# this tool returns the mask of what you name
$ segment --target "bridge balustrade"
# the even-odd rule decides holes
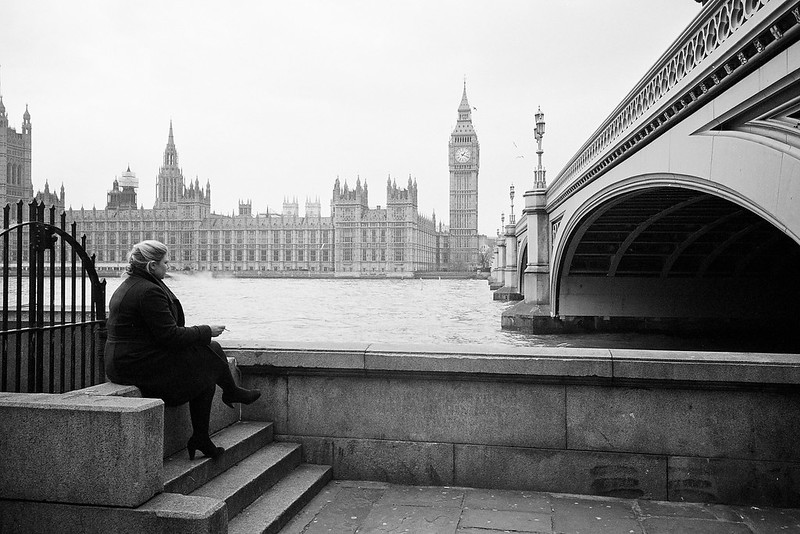
[[[550,185],[549,201],[556,203],[572,194],[586,183],[608,170],[634,151],[639,149],[756,68],[756,64],[769,57],[776,43],[794,38],[800,23],[800,7],[778,0],[729,0],[707,3],[704,10],[661,57],[573,157]],[[744,39],[733,39],[735,33],[755,17],[763,15],[771,19],[762,32]]]

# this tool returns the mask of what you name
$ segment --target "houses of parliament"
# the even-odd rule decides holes
[[[0,94],[0,206],[32,199],[65,211],[67,220],[76,222],[80,233],[86,235],[87,249],[95,255],[99,268],[122,269],[132,244],[149,238],[168,244],[173,269],[196,271],[233,271],[252,276],[306,272],[327,276],[370,277],[408,277],[419,271],[474,271],[478,265],[478,191],[479,145],[473,125],[465,84],[455,128],[451,134],[448,149],[450,177],[450,227],[418,212],[418,184],[411,177],[401,186],[391,177],[385,182],[386,207],[370,208],[368,181],[357,178],[354,186],[336,179],[332,189],[330,216],[322,216],[320,199],[306,200],[302,216],[297,199],[285,199],[280,213],[252,213],[252,201],[240,201],[237,215],[222,215],[211,212],[211,184],[183,179],[171,124],[156,182],[156,199],[152,210],[137,206],[138,179],[129,167],[111,184],[105,209],[65,209],[65,193],[63,184],[59,193],[50,191],[49,184],[34,195],[31,177],[31,118],[26,105],[21,134],[9,125],[7,114]]]

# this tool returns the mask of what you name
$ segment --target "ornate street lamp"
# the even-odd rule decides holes
[[[536,124],[534,133],[538,148],[537,150],[538,162],[537,168],[534,172],[535,177],[534,186],[535,189],[546,189],[545,170],[542,166],[542,156],[543,152],[542,147],[542,139],[545,133],[545,126],[544,115],[539,108],[535,116],[535,120]]]
[[[511,207],[509,219],[509,224],[515,224],[514,205],[514,201],[515,189],[513,184],[511,184],[510,187],[510,193]]]

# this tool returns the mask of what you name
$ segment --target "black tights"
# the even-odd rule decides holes
[[[197,438],[208,437],[209,433],[210,419],[210,415],[212,404],[216,389],[216,385],[211,385],[200,394],[189,401],[189,407],[190,415],[193,431],[193,435]]]
[[[208,355],[204,353],[203,357],[208,357],[212,363],[211,367],[215,375],[215,383],[210,386],[189,401],[190,417],[193,429],[193,435],[198,438],[209,436],[210,417],[211,409],[217,384],[225,391],[237,387],[229,368],[227,359],[219,343],[212,341],[209,347]]]

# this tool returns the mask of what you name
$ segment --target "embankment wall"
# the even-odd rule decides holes
[[[418,485],[444,485],[535,490],[665,500],[798,507],[800,503],[800,363],[798,355],[511,347],[285,343],[273,345],[229,342],[228,355],[236,358],[246,386],[263,389],[261,401],[242,410],[245,419],[274,421],[276,439],[303,443],[305,461],[332,465],[336,479],[366,479]]]

